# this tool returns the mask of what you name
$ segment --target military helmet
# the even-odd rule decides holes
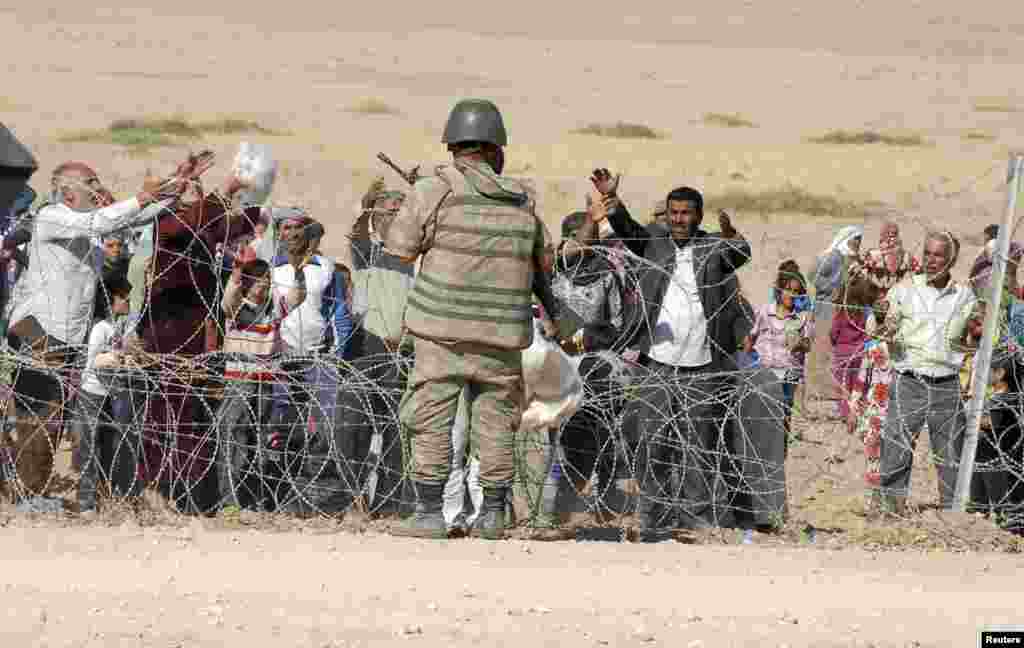
[[[492,101],[480,99],[466,99],[457,103],[450,113],[442,138],[442,143],[451,145],[466,142],[485,142],[502,147],[507,146],[507,136],[501,113]]]

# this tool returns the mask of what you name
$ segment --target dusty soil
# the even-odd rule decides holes
[[[2,530],[2,597],[7,613],[3,633],[10,645],[67,646],[217,646],[226,645],[365,646],[418,645],[705,646],[973,646],[979,628],[1020,623],[1018,557],[981,553],[886,552],[749,546],[635,545],[461,541],[424,542],[395,539],[375,532],[338,534],[331,529],[269,533],[245,529],[215,531],[197,520],[182,528],[121,526],[59,529],[48,523],[11,525]]]

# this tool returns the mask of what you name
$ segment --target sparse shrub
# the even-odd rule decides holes
[[[181,117],[145,117],[141,118],[124,118],[115,120],[105,129],[79,131],[59,136],[61,142],[83,142],[112,144],[141,150],[177,144],[176,139],[195,139],[207,135],[231,135],[247,133],[256,133],[264,135],[279,135],[283,133],[262,126],[254,121],[237,118],[228,118],[192,123]]]
[[[733,128],[752,128],[757,126],[754,123],[737,114],[711,113],[705,113],[702,119],[703,124],[710,126]]]
[[[381,115],[399,115],[400,111],[378,98],[362,98],[346,110],[351,113]]]
[[[839,200],[832,196],[813,194],[793,185],[787,185],[778,189],[754,192],[743,190],[732,190],[720,195],[708,197],[706,201],[710,209],[724,209],[728,211],[750,212],[766,214],[775,213],[798,213],[816,216],[832,216],[846,218],[863,218],[867,213],[867,206]]]
[[[822,136],[810,138],[809,141],[822,144],[839,145],[860,145],[881,144],[902,147],[917,147],[930,145],[918,134],[908,134],[904,135],[880,133],[873,131],[855,131],[833,130]]]
[[[571,132],[575,134],[589,135],[614,138],[662,139],[664,135],[645,125],[620,121],[613,124],[602,124],[592,123]]]

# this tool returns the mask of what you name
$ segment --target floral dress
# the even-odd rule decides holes
[[[869,340],[865,345],[864,357],[857,383],[863,386],[863,391],[854,391],[851,397],[851,408],[856,417],[855,433],[861,437],[864,445],[866,462],[865,481],[869,489],[878,489],[880,485],[880,444],[883,426],[888,414],[890,390],[894,375],[892,367],[887,343],[876,340]]]
[[[895,373],[892,367],[888,344],[882,341],[870,339],[864,345],[864,357],[859,374],[854,381],[854,390],[851,396],[850,408],[856,416],[855,433],[860,436],[864,444],[866,464],[865,481],[870,491],[880,487],[880,445],[882,430],[888,413],[890,389]],[[881,290],[872,319],[884,317],[887,293],[894,285],[908,276],[922,272],[921,260],[904,250],[900,251],[896,270],[891,272],[885,264],[883,250],[875,248],[859,256],[851,271],[851,277],[864,276]],[[866,328],[873,328],[870,323]]]

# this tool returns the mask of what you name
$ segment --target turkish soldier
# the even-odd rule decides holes
[[[435,173],[418,180],[386,233],[386,247],[404,260],[422,259],[406,311],[406,327],[414,342],[415,363],[400,409],[400,420],[412,439],[412,474],[416,495],[415,514],[392,532],[398,536],[442,539],[448,536],[442,510],[442,492],[450,470],[451,434],[461,392],[467,385],[471,439],[478,453],[485,507],[472,532],[485,539],[503,539],[506,500],[514,478],[514,442],[524,402],[521,351],[531,345],[533,334],[532,293],[536,291],[552,320],[556,310],[542,279],[547,243],[545,229],[535,212],[535,201],[523,183],[501,175],[507,138],[501,113],[491,101],[471,99],[460,101],[451,112],[442,139],[453,156],[453,163],[437,167]],[[553,322],[546,322],[548,335],[554,332]]]

